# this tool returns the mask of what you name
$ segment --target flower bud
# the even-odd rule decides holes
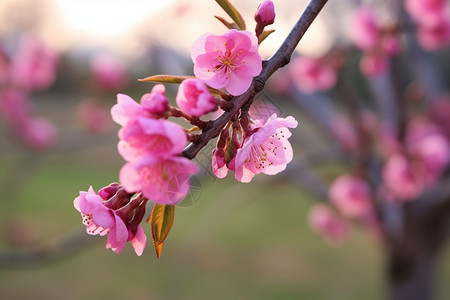
[[[187,114],[195,117],[199,117],[207,113],[217,109],[217,103],[216,99],[212,96],[208,90],[206,85],[201,81],[197,79],[186,79],[180,84],[178,92],[176,99],[177,104],[182,111]]]
[[[160,115],[168,111],[169,107],[168,100],[165,95],[165,88],[163,84],[158,84],[153,87],[151,93],[144,94],[141,98],[141,104],[144,110],[152,114]]]
[[[274,23],[275,15],[274,6],[273,2],[268,0],[261,3],[259,5],[255,14],[254,18],[257,23],[263,26],[266,26]]]

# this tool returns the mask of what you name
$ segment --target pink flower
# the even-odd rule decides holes
[[[367,7],[360,7],[354,14],[351,24],[351,28],[352,36],[354,42],[361,50],[368,51],[373,49],[377,46],[381,36],[380,30],[377,18],[374,12],[371,8]]]
[[[164,158],[180,154],[186,145],[187,139],[185,131],[177,124],[164,119],[154,119],[142,117],[138,117],[128,122],[119,132],[119,137],[121,140],[118,145],[119,152],[125,160],[132,162],[136,161],[148,155]]]
[[[90,132],[98,134],[102,134],[107,132],[111,127],[111,120],[108,111],[98,103],[92,100],[84,100],[79,104],[78,109],[78,115],[80,122],[84,129]]]
[[[353,150],[357,148],[359,144],[358,135],[354,127],[355,125],[351,123],[349,119],[343,116],[339,116],[334,118],[331,122],[330,127],[333,133],[340,144],[345,150]]]
[[[125,246],[126,242],[131,241],[137,255],[140,256],[145,248],[146,242],[146,237],[142,228],[139,224],[145,212],[145,204],[147,200],[139,197],[132,199],[130,195],[123,191],[122,187],[115,185],[116,193],[110,193],[108,198],[103,198],[96,194],[91,186],[87,192],[80,192],[80,196],[74,199],[74,206],[81,214],[88,234],[95,235],[99,234],[100,236],[108,235],[107,240],[106,248],[110,249],[119,254]],[[106,188],[110,190],[110,186]]]
[[[88,234],[95,235],[99,234],[100,236],[108,235],[107,244],[107,248],[111,248],[114,252],[119,253],[123,250],[128,238],[128,231],[122,219],[110,209],[103,205],[103,199],[95,193],[95,192],[91,186],[87,192],[81,192],[79,197],[75,198],[74,203],[75,208],[80,212],[83,218],[83,224],[86,225],[86,230]]]
[[[48,120],[44,118],[38,117],[32,117],[23,124],[19,132],[23,138],[26,143],[30,146],[38,150],[43,150],[47,149],[51,147],[55,144],[57,137],[58,131],[54,124]]]
[[[26,94],[24,91],[17,89],[10,89],[6,88],[0,90],[0,112],[5,120],[9,123],[13,125],[20,126],[26,122],[31,114],[31,106]]]
[[[436,50],[449,45],[450,43],[450,21],[448,18],[442,20],[442,21],[431,26],[419,26],[418,31],[418,40],[420,44],[424,49],[432,51],[432,50]]]
[[[367,182],[362,179],[349,175],[342,175],[335,179],[332,183],[329,190],[329,197],[331,202],[334,203],[342,214],[348,217],[359,218],[365,217],[372,210],[371,197],[371,189]]]
[[[424,184],[419,175],[418,176],[416,171],[408,160],[404,155],[398,153],[391,156],[386,163],[383,169],[382,174],[383,180],[385,185],[392,194],[395,197],[399,200],[406,201],[416,198],[424,190]]]
[[[56,64],[58,59],[56,52],[49,48],[36,38],[32,36],[24,36],[21,41],[19,50],[12,59],[11,68],[11,75],[15,84],[27,90],[39,90],[47,88],[53,83],[56,77]]]
[[[342,242],[346,238],[348,234],[348,226],[345,220],[339,216],[332,210],[327,205],[321,204],[317,204],[310,209],[308,218],[310,227],[316,232],[320,234],[329,242],[333,244],[337,244]]]
[[[157,203],[167,205],[174,205],[182,201],[188,195],[190,188],[189,177],[198,172],[197,166],[190,160],[184,157],[174,156],[163,159],[152,156],[148,156],[135,163],[128,163],[121,169],[119,177],[121,183],[128,192],[134,192],[141,191],[145,197]]]
[[[194,73],[197,78],[204,81],[208,85],[217,89],[226,88],[229,93],[236,96],[244,93],[250,87],[253,77],[259,75],[262,69],[262,59],[258,52],[258,41],[256,37],[248,31],[243,31],[231,30],[223,35],[206,34],[197,39],[192,46],[191,51],[191,56],[194,63]]]
[[[363,74],[369,77],[373,77],[378,76],[383,74],[387,71],[389,66],[389,62],[387,58],[383,56],[381,56],[374,54],[365,54],[361,60],[360,63],[360,69]]]
[[[165,95],[165,87],[161,84],[156,84],[152,89],[151,93],[144,94],[141,98],[141,104],[143,109],[152,114],[157,115],[161,115],[169,110],[169,105],[167,97]]]
[[[337,76],[335,71],[332,67],[325,64],[319,59],[308,57],[303,56],[295,58],[290,67],[292,78],[294,83],[301,92],[308,93],[312,93],[320,91],[325,91],[331,89],[335,84],[337,80]]]
[[[295,128],[298,123],[293,117],[279,118],[274,114],[260,127],[255,127],[249,135],[245,137],[241,148],[238,149],[235,160],[235,176],[238,181],[249,183],[254,176],[262,172],[269,175],[274,175],[284,170],[293,157],[292,148],[288,140],[292,133],[286,128]]]
[[[423,173],[424,179],[427,184],[433,184],[437,181],[444,171],[448,166],[450,161],[450,146],[448,141],[443,135],[439,134],[434,134],[428,136],[424,138],[415,145],[415,151],[416,155],[420,158],[424,168]]]
[[[176,100],[177,104],[182,111],[187,114],[195,117],[199,117],[205,114],[217,109],[217,101],[211,94],[208,90],[207,86],[201,81],[197,79],[186,79],[180,84],[177,95]]]
[[[396,36],[392,35],[386,35],[382,38],[381,42],[381,46],[384,53],[385,53],[389,56],[393,56],[399,53],[401,49],[401,45],[399,40]]]
[[[254,17],[255,21],[263,26],[266,26],[274,23],[275,15],[274,5],[272,1],[266,0],[259,4],[256,12]]]
[[[404,5],[407,12],[411,15],[412,19],[421,25],[432,26],[439,22],[445,13],[445,0],[405,0]]]
[[[98,87],[103,90],[108,91],[116,91],[122,89],[125,85],[127,80],[127,76],[125,66],[116,58],[108,54],[102,53],[103,54],[98,54],[92,58],[91,64],[91,68],[94,79]]]

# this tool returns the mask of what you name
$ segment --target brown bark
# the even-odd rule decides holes
[[[396,300],[427,300],[436,299],[435,288],[438,265],[441,251],[446,244],[448,238],[450,221],[450,198],[428,211],[421,211],[414,207],[415,203],[412,203],[405,208],[405,224],[403,232],[396,236],[391,236],[387,246],[387,255],[389,290],[389,299]]]

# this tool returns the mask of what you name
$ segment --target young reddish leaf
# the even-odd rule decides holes
[[[236,24],[235,22],[231,23],[227,21],[223,18],[218,16],[213,16],[217,19],[229,29],[237,29],[237,30],[239,29]]]
[[[150,82],[161,83],[168,83],[179,84],[184,80],[190,78],[196,78],[193,76],[186,76],[166,75],[154,75],[143,79],[138,79],[138,81]]]
[[[156,254],[158,258],[160,257],[163,245],[166,238],[172,227],[174,220],[175,206],[171,205],[167,205],[155,204],[152,211],[150,216],[147,221],[147,223],[151,223],[152,238]]]
[[[276,30],[271,29],[273,30],[266,30],[262,32],[258,39],[258,43],[261,44],[269,35],[275,31]]]
[[[217,2],[222,8],[233,20],[237,25],[239,29],[243,30],[247,29],[246,28],[245,22],[241,15],[231,3],[227,0],[216,0],[216,4]]]

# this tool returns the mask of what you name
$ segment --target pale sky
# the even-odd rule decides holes
[[[62,50],[84,50],[90,47],[102,47],[111,49],[119,54],[130,55],[142,48],[144,41],[151,41],[189,53],[192,42],[199,36],[207,32],[221,34],[227,30],[213,15],[229,18],[213,0],[0,0],[0,13],[3,7],[3,23],[0,27],[0,31],[13,27],[16,19],[21,23],[26,23],[34,17],[38,17],[45,11],[44,17],[41,16],[40,34],[47,42]],[[294,5],[292,0],[274,0],[276,15],[275,23],[268,28],[277,30],[260,46],[260,52],[266,59],[278,48],[307,5],[308,0],[296,1]],[[318,55],[327,50],[334,41],[327,29],[323,18],[318,18],[309,30],[297,49],[306,54]],[[263,0],[231,0],[240,11],[247,23],[248,30],[253,31],[255,26],[253,18],[257,6]],[[22,17],[10,20],[12,13]]]

